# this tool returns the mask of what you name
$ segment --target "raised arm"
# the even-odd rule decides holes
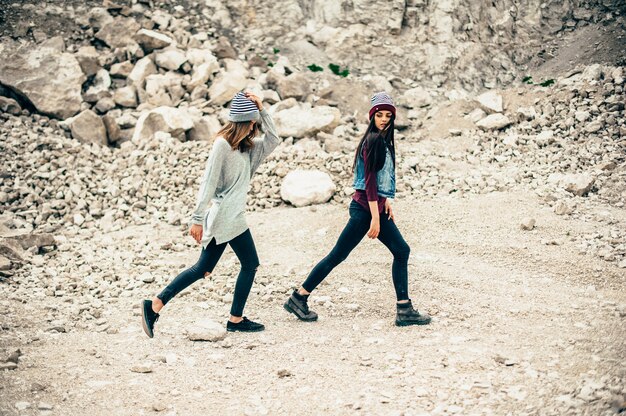
[[[280,139],[277,134],[276,128],[272,119],[268,112],[264,109],[261,100],[252,94],[247,93],[246,95],[256,104],[260,112],[260,120],[264,133],[264,137],[254,139],[254,147],[250,150],[251,166],[251,175],[255,172],[264,159],[280,144]]]

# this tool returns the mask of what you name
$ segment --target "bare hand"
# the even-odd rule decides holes
[[[368,230],[367,236],[372,239],[376,239],[378,237],[380,230],[380,222],[378,218],[372,218],[369,231]]]
[[[197,243],[200,243],[202,239],[203,231],[203,226],[198,224],[193,224],[190,229],[190,234],[194,239]]]
[[[261,99],[257,96],[249,92],[246,92],[244,93],[247,98],[254,102],[260,112],[263,108],[263,105]]]
[[[388,219],[390,219],[395,222],[395,218],[393,213],[391,204],[388,199],[387,201],[386,199],[385,206],[385,212],[388,216]]]

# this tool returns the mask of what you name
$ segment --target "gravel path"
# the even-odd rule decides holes
[[[199,282],[166,307],[152,341],[141,332],[138,299],[156,292],[170,277],[165,273],[152,283],[135,284],[101,310],[95,322],[73,321],[70,310],[78,306],[73,298],[16,294],[9,284],[0,285],[0,359],[19,348],[22,354],[16,370],[0,371],[0,415],[186,415],[375,414],[408,415],[481,414],[610,415],[624,410],[626,398],[625,355],[626,281],[623,268],[579,252],[574,236],[608,225],[558,216],[531,195],[520,193],[493,193],[485,195],[397,201],[397,221],[411,247],[410,288],[415,305],[435,317],[429,327],[395,328],[390,254],[378,242],[364,241],[312,296],[312,308],[321,315],[317,323],[300,323],[281,308],[290,287],[299,283],[313,264],[329,251],[347,217],[346,208],[329,205],[303,209],[277,208],[249,215],[262,264],[245,313],[267,325],[266,332],[255,334],[230,334],[218,342],[191,342],[185,331],[195,320],[207,318],[224,324],[228,311],[228,293],[236,274],[234,255],[229,249],[211,279]],[[163,250],[154,274],[191,264],[198,254],[177,226],[136,226],[111,235],[122,251],[145,239],[184,247],[179,251]],[[523,217],[534,217],[538,223],[534,231],[522,231],[518,225]],[[626,220],[624,209],[611,212],[621,224]],[[97,266],[107,268],[105,259]]]

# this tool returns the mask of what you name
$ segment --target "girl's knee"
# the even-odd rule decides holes
[[[394,257],[402,259],[408,259],[411,251],[410,246],[405,243],[401,245],[393,252]]]

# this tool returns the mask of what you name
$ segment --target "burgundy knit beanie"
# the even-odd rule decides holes
[[[394,118],[396,114],[396,108],[390,96],[385,92],[378,92],[372,96],[371,101],[371,107],[369,111],[369,119],[371,119],[377,111],[382,111],[384,110],[389,111],[393,114]]]

